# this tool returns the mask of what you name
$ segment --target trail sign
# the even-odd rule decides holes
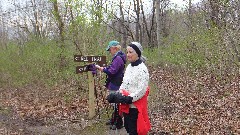
[[[107,66],[106,57],[107,56],[88,56],[78,55],[74,55],[74,61],[77,62],[91,62],[96,63],[100,66],[104,67]]]
[[[82,66],[77,66],[76,69],[76,73],[79,73],[88,72],[88,76],[89,92],[89,102],[88,100],[89,106],[89,118],[93,118],[96,114],[95,109],[95,105],[94,100],[95,102],[94,86],[94,82],[93,75],[91,71],[89,71],[89,65],[86,65]],[[78,55],[74,55],[74,61],[77,62],[83,62],[96,63],[100,66],[104,66],[108,65],[106,63],[106,56],[88,56]]]
[[[74,55],[74,61],[77,62],[106,62],[106,56],[88,56],[78,55]]]
[[[77,66],[76,69],[76,73],[81,73],[89,71],[88,70],[88,65],[83,65],[85,66]]]

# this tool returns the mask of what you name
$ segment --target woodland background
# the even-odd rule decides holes
[[[104,50],[110,40],[119,40],[124,48],[132,41],[139,41],[143,46],[145,55],[148,59],[147,63],[150,72],[152,89],[150,97],[149,111],[153,128],[150,134],[240,134],[240,99],[240,68],[240,0],[203,0],[194,5],[191,0],[186,0],[186,5],[180,8],[171,4],[169,0],[78,0],[27,0],[26,3],[13,0],[9,0],[12,6],[5,11],[0,1],[0,88],[1,92],[0,105],[1,131],[20,134],[59,134],[64,131],[64,134],[78,134],[88,126],[87,113],[87,101],[88,95],[87,74],[75,74],[75,67],[87,63],[75,63],[72,57],[77,54],[88,55],[106,55],[109,61],[112,57]],[[106,91],[103,87],[105,76],[99,74],[95,77],[96,85],[97,108],[98,116],[94,124],[104,119],[105,110],[101,108],[108,108],[105,99]],[[96,133],[102,134],[98,127]]]

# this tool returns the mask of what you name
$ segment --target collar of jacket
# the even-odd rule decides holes
[[[123,52],[120,51],[116,52],[112,58],[113,59],[118,55],[120,55],[118,54],[122,55],[122,53]]]
[[[112,58],[112,62],[117,56],[121,56],[125,54],[121,51],[117,51],[119,52],[116,52],[114,56]],[[125,59],[124,62],[125,64]]]
[[[137,66],[142,63],[142,60],[140,58],[134,62],[131,62],[131,66]]]

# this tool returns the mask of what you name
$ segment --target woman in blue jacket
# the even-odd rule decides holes
[[[112,60],[110,65],[106,67],[104,67],[96,66],[97,69],[107,74],[106,85],[105,85],[109,92],[110,93],[114,93],[118,91],[122,83],[123,79],[125,66],[126,60],[126,56],[121,50],[121,46],[118,41],[110,41],[107,48],[106,47],[106,51],[109,51],[112,56]],[[117,123],[116,128],[121,128],[122,126],[122,119],[119,115],[119,118],[118,118],[120,122]],[[112,119],[106,124],[113,124],[112,122],[116,121]],[[115,110],[118,109],[118,104],[115,104]],[[115,129],[114,127],[113,129]]]

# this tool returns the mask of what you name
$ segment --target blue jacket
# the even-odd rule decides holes
[[[126,60],[126,55],[121,51],[120,51],[116,53],[112,59],[112,61],[110,65],[105,68],[104,68],[103,72],[107,74],[106,85],[104,85],[108,88],[106,89],[113,90],[119,90],[119,88],[122,82],[124,73],[125,66]]]

